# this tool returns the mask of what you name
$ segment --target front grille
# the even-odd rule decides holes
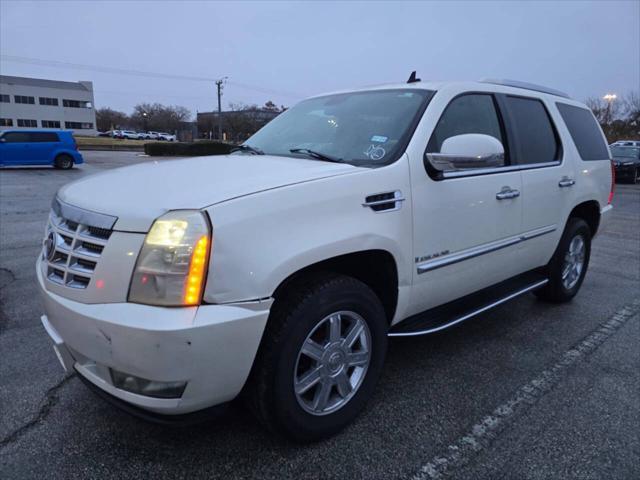
[[[46,278],[50,281],[71,288],[86,289],[89,284],[112,231],[107,229],[76,222],[59,216],[56,212],[51,211],[42,254],[47,266]]]

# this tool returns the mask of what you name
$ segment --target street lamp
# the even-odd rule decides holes
[[[609,94],[604,95],[603,99],[610,103],[617,99],[617,95],[615,94],[611,94],[607,93]]]

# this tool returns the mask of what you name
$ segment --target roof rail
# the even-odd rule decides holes
[[[567,94],[561,91],[546,87],[530,83],[515,80],[501,79],[483,79],[479,82],[512,87],[530,90],[545,93],[562,97],[570,99],[571,97]]]

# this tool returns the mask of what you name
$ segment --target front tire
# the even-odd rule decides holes
[[[387,349],[387,321],[381,302],[368,286],[351,277],[327,274],[309,281],[288,292],[275,303],[245,392],[250,407],[261,422],[269,429],[296,441],[309,442],[332,436],[354,420],[372,394],[382,369]]]
[[[544,287],[534,292],[539,298],[556,303],[568,302],[578,293],[584,279],[589,264],[592,233],[589,226],[582,218],[570,217],[558,246],[551,260],[546,268],[549,281]]]
[[[54,162],[54,166],[59,169],[63,169],[65,170],[70,169],[72,168],[74,163],[72,157],[68,155],[64,154],[57,156]]]

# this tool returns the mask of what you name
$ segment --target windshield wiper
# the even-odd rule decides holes
[[[289,150],[292,153],[300,153],[305,154],[313,158],[325,161],[337,163],[344,163],[344,160],[339,158],[333,157],[313,150],[305,148],[294,148]]]
[[[262,155],[266,154],[263,151],[255,147],[245,144],[241,144],[231,149],[231,153],[238,151],[247,152],[253,154]]]

